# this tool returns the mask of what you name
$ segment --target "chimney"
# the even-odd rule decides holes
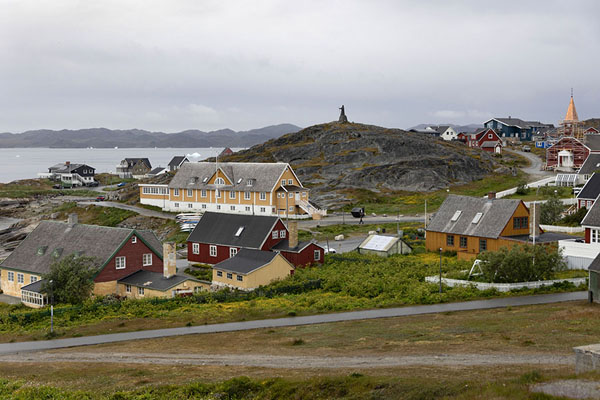
[[[72,213],[68,215],[68,223],[70,227],[72,227],[76,224],[78,223],[78,216],[76,213]]]
[[[491,200],[496,199],[496,192],[491,191],[489,192],[488,193],[488,200]]]
[[[540,205],[539,203],[535,203],[531,205],[530,210],[530,237],[533,238],[533,237],[537,238],[539,237],[540,213]]]
[[[289,221],[288,224],[289,242],[289,246],[290,248],[294,248],[298,246],[298,225],[297,221]]]
[[[168,242],[163,244],[163,274],[166,279],[170,278],[176,274],[176,244],[173,242]]]

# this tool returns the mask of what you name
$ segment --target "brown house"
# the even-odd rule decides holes
[[[52,264],[63,257],[73,254],[94,257],[100,265],[100,269],[94,279],[94,294],[101,295],[117,293],[117,281],[141,270],[163,273],[163,265],[162,244],[152,231],[78,224],[76,214],[71,214],[68,222],[42,221],[25,239],[0,265],[0,287],[5,294],[21,298],[26,305],[35,306],[44,306],[45,296],[40,292],[42,276],[48,273]]]
[[[431,221],[427,226],[426,233],[426,248],[430,251],[456,251],[459,258],[464,259],[470,259],[485,251],[496,251],[503,247],[509,247],[516,244],[530,241],[530,211],[521,200],[503,199],[496,199],[494,193],[490,193],[487,198],[477,198],[465,196],[449,195]],[[557,239],[549,236],[543,237],[539,236],[539,226],[536,238],[539,242]],[[535,219],[539,220],[538,212]]]

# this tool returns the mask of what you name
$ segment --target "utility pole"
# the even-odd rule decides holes
[[[442,291],[442,248],[439,248],[440,259],[439,264],[439,292],[441,295]]]

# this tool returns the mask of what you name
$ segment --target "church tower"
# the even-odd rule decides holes
[[[560,124],[559,132],[560,136],[569,136],[574,137],[578,139],[583,139],[583,131],[581,121],[579,121],[578,115],[574,104],[573,93],[571,88],[571,96],[570,101],[564,120]]]

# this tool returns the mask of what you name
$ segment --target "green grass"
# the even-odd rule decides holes
[[[184,272],[197,278],[198,279],[208,281],[212,281],[212,266],[200,264],[194,264],[192,267],[186,268]]]
[[[103,186],[108,185],[114,185],[123,182],[127,183],[136,181],[136,179],[132,178],[121,178],[117,175],[106,173],[103,173],[95,175],[95,179]]]
[[[13,182],[5,184],[0,184],[0,197],[9,198],[28,198],[42,196],[54,196],[65,195],[87,197],[96,197],[98,193],[87,189],[53,189],[52,187],[56,182],[45,179],[32,179]]]
[[[422,228],[424,224],[416,222],[412,223],[402,222],[398,224],[394,223],[374,224],[358,224],[358,220],[347,214],[347,223],[345,224],[320,226],[312,228],[308,231],[304,230],[299,230],[299,240],[308,240],[312,239],[323,240],[328,239],[333,240],[334,237],[340,234],[346,235],[346,237],[354,235],[365,235],[370,231],[382,230],[385,229],[386,233],[396,233],[398,228],[404,231],[404,235],[411,235],[414,237],[418,228]]]
[[[572,190],[573,189],[569,187],[551,186],[541,186],[543,187],[535,188],[522,189],[518,190],[522,193],[517,193],[504,197],[510,199],[520,199],[524,201],[547,200],[555,196],[562,199],[565,198],[573,198],[574,196]]]
[[[76,213],[78,216],[79,223],[114,227],[128,218],[138,215],[135,212],[111,207],[106,207],[90,205],[85,207],[80,207],[74,202],[65,202],[54,209],[55,212],[59,212],[60,214],[58,218],[66,218],[67,214]]]

